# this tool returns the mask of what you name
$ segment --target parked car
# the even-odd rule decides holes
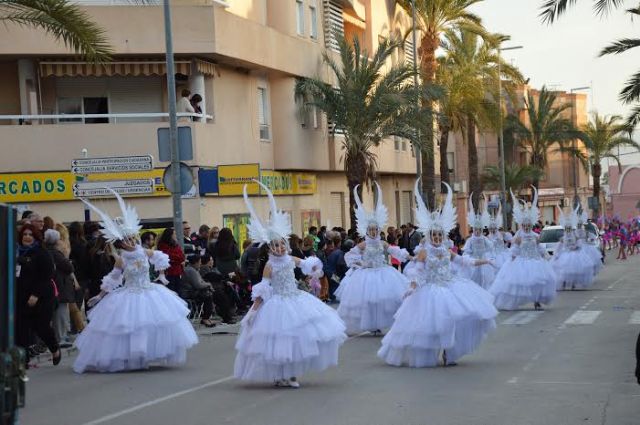
[[[554,255],[560,241],[564,234],[564,230],[562,226],[555,225],[557,226],[545,226],[541,232],[539,241],[549,255]],[[592,223],[587,223],[586,226],[587,231],[595,238],[598,247],[601,251],[601,240],[598,228]]]

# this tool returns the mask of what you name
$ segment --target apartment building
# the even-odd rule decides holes
[[[573,206],[573,200],[576,193],[585,209],[592,192],[592,181],[581,165],[566,153],[551,151],[548,154],[548,163],[544,171],[544,176],[540,182],[539,201],[542,222],[558,222],[556,206]],[[458,194],[458,214],[461,224],[466,221],[466,206],[464,202],[468,195],[469,168],[466,141],[460,132],[450,134],[447,155],[452,186]],[[588,122],[587,94],[555,91],[557,105],[570,104],[569,108],[564,111],[564,117],[571,120],[575,126],[580,127]],[[498,138],[495,131],[479,128],[476,134],[476,145],[478,153],[480,175],[487,165],[499,165],[499,151]],[[517,115],[524,123],[528,123],[528,116],[524,99],[531,93],[535,101],[539,98],[539,90],[524,86],[518,89],[514,103],[508,101],[507,108],[509,112]],[[530,164],[530,154],[524,149],[514,145],[506,144],[505,149],[506,164]],[[580,142],[575,141],[578,147]]]
[[[183,88],[201,95],[202,117],[183,116],[178,124],[192,137],[193,159],[185,162],[193,168],[194,188],[183,198],[184,218],[192,222],[232,226],[238,232],[247,218],[241,192],[244,182],[259,178],[274,190],[281,208],[291,213],[295,232],[304,232],[309,225],[321,223],[348,227],[348,197],[342,162],[341,135],[332,133],[323,115],[317,111],[303,116],[293,94],[297,77],[328,76],[321,58],[322,51],[337,49],[335,34],[343,33],[350,38],[356,35],[371,53],[381,37],[405,32],[411,20],[390,0],[173,0],[172,9],[178,99]],[[170,220],[173,208],[161,178],[168,163],[159,161],[158,130],[168,126],[165,52],[162,8],[158,5],[135,5],[125,0],[79,0],[84,10],[106,31],[115,52],[112,63],[98,65],[85,62],[41,31],[10,25],[0,27],[0,137],[3,147],[0,157],[0,201],[39,211],[62,221],[83,220],[83,208],[76,198],[105,181],[144,185],[144,189],[132,189],[130,199],[144,219]],[[411,192],[415,177],[415,159],[407,140],[386,140],[377,150],[380,181],[390,213],[390,225],[412,221],[413,201]],[[72,171],[73,159],[152,155],[153,170],[83,175]],[[108,211],[116,212],[112,200],[96,198],[96,202]],[[409,53],[398,52],[393,61],[413,59]],[[266,199],[256,199],[257,208],[266,214]]]

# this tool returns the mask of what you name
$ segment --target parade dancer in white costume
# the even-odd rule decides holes
[[[427,235],[416,249],[411,269],[411,284],[404,301],[396,314],[394,324],[382,341],[378,356],[391,366],[430,367],[437,366],[441,355],[443,365],[454,365],[459,358],[475,350],[489,331],[495,328],[495,318],[498,313],[493,304],[493,297],[485,290],[470,280],[452,273],[451,262],[479,266],[487,264],[488,260],[470,260],[453,253],[445,242],[446,235],[456,224],[456,212],[452,202],[452,189],[445,183],[448,190],[444,204],[440,210],[429,213],[421,197],[416,183],[415,196],[417,204],[416,216],[420,231]]]
[[[379,185],[375,183],[378,195],[375,209],[370,212],[365,209],[358,195],[358,185],[353,189],[356,202],[356,220],[358,233],[366,239],[354,247],[345,256],[346,263],[352,270],[341,282],[335,294],[340,301],[337,312],[345,322],[349,333],[372,331],[375,335],[393,324],[393,316],[402,302],[403,296],[408,287],[408,281],[398,270],[390,266],[385,257],[385,251],[394,256],[402,258],[408,256],[408,252],[397,247],[392,247],[380,239],[380,230],[386,225],[388,214],[382,200],[382,192]]]
[[[587,288],[592,286],[594,277],[593,270],[587,265],[592,263],[592,260],[587,253],[584,248],[580,246],[575,230],[578,220],[578,206],[576,209],[565,215],[562,210],[558,208],[560,225],[564,227],[564,233],[551,261],[558,278],[557,285],[558,290],[581,288]]]
[[[186,350],[198,342],[197,336],[188,318],[189,310],[186,303],[174,292],[159,284],[152,283],[149,278],[149,263],[153,265],[158,272],[169,268],[169,257],[160,251],[143,249],[138,239],[138,234],[141,227],[135,209],[126,205],[118,194],[111,191],[116,196],[123,216],[113,219],[87,201],[82,200],[100,216],[103,236],[121,250],[121,256],[116,258],[114,269],[102,280],[101,293],[89,301],[89,305],[94,305],[88,315],[89,323],[76,340],[75,344],[80,352],[73,365],[75,372],[81,373],[86,371],[109,372],[144,369],[152,365],[177,365],[186,362]],[[161,282],[168,283],[161,272]]]
[[[483,229],[489,225],[490,217],[487,208],[487,204],[485,200],[484,207],[481,213],[477,214],[475,213],[472,201],[473,192],[469,195],[467,220],[473,231],[472,235],[467,239],[463,249],[463,256],[475,260],[492,260],[495,258],[494,245],[487,237],[483,235]],[[472,280],[485,289],[489,288],[493,282],[496,272],[496,267],[491,262],[480,266],[464,267],[464,276]]]
[[[290,215],[278,209],[270,189],[258,182],[268,195],[270,208],[270,220],[262,222],[253,207],[247,195],[247,186],[244,187],[244,199],[250,213],[249,236],[253,241],[269,245],[270,250],[269,259],[264,270],[262,281],[252,288],[253,305],[241,322],[241,330],[235,347],[237,351],[233,375],[238,379],[259,382],[273,382],[277,386],[299,388],[298,377],[309,371],[320,371],[337,364],[339,348],[346,339],[345,326],[336,312],[310,293],[298,290],[293,269],[298,266],[307,275],[322,276],[322,263],[316,256],[301,260],[289,255],[288,237],[291,232]]]
[[[581,214],[578,215],[576,235],[579,243],[581,247],[591,259],[593,263],[593,273],[595,277],[598,274],[603,266],[602,261],[602,255],[595,241],[595,237],[585,229],[588,222],[588,216],[587,212],[583,210]]]
[[[524,304],[532,302],[536,310],[541,309],[541,304],[549,304],[556,298],[556,291],[557,277],[550,264],[546,259],[546,253],[538,242],[538,236],[532,229],[539,216],[539,210],[537,206],[538,193],[534,187],[534,198],[531,206],[522,205],[512,192],[513,208],[513,217],[520,228],[513,239],[512,248],[512,260],[504,264],[498,273],[489,291],[495,296],[495,304],[498,309],[505,310],[513,310]]]
[[[489,233],[487,236],[492,243],[495,257],[493,262],[498,270],[507,262],[511,260],[511,253],[504,243],[507,242],[505,235],[499,229],[503,227],[503,219],[501,211],[501,204],[495,216],[490,215],[488,227]],[[485,206],[486,204],[486,198],[485,200]]]

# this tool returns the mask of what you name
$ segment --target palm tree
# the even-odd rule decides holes
[[[99,62],[107,60],[110,56],[112,51],[109,45],[104,31],[90,19],[89,15],[76,5],[67,0],[0,0],[0,22],[6,24],[11,23],[26,27],[30,27],[43,30],[74,51],[81,54],[91,61]]]
[[[469,11],[471,6],[483,0],[415,0],[416,20],[416,27],[421,32],[420,47],[418,51],[420,59],[420,74],[426,86],[432,86],[435,80],[438,63],[436,56],[436,50],[440,47],[442,35],[454,30],[463,28],[479,34],[486,34],[479,17]],[[423,151],[422,164],[423,171],[422,186],[429,205],[434,205],[435,187],[435,171],[434,156],[429,152]],[[413,6],[413,0],[396,0],[409,16],[412,16]],[[433,121],[427,126],[426,141],[427,146],[433,146]]]
[[[602,170],[601,164],[603,159],[613,159],[621,169],[621,165],[618,155],[614,151],[621,147],[632,147],[640,152],[640,145],[630,137],[632,130],[627,124],[621,122],[622,118],[616,115],[610,116],[604,116],[594,113],[590,122],[585,125],[580,134],[580,138],[584,145],[584,149],[578,149],[570,148],[570,150],[580,161],[586,171],[591,173],[594,181],[593,186],[593,197],[598,200],[600,196],[600,185]],[[597,209],[594,216],[598,215]]]
[[[443,132],[448,134],[448,126],[453,124],[461,129],[466,138],[469,167],[469,187],[474,196],[473,203],[477,207],[483,183],[480,178],[476,140],[476,128],[480,125],[486,128],[495,127],[498,110],[498,105],[494,100],[498,95],[490,96],[498,86],[498,78],[505,78],[512,82],[521,82],[523,78],[518,69],[502,61],[496,47],[505,37],[498,34],[486,35],[484,41],[475,33],[465,30],[449,32],[443,42],[444,56],[441,60],[441,68],[437,74],[445,74],[443,79],[452,89],[442,104],[445,117]],[[441,170],[446,167],[446,141],[443,133],[441,141]],[[502,75],[498,76],[498,66],[500,62]],[[507,88],[514,87],[511,83]]]
[[[569,141],[575,139],[578,133],[570,120],[562,117],[563,112],[572,107],[571,103],[555,106],[557,96],[543,86],[537,102],[530,91],[524,104],[527,110],[527,122],[521,121],[517,116],[511,115],[507,117],[505,130],[513,133],[514,137],[523,148],[528,151],[531,157],[530,165],[542,170],[546,169],[548,152],[560,152],[566,149],[565,144]],[[533,180],[533,184],[538,190],[540,177]]]
[[[619,98],[624,104],[628,104],[637,103],[627,118],[627,124],[634,126],[640,123],[640,81],[640,71],[636,71],[627,81],[620,93]],[[545,22],[552,23],[556,20],[564,13],[570,5],[574,4],[578,0],[547,0],[543,5],[541,14],[540,15]],[[625,38],[614,42],[602,50],[599,55],[600,57],[612,54],[620,54],[637,47],[640,46],[640,39],[636,38]],[[604,16],[613,9],[621,7],[626,3],[625,0],[594,0],[594,9],[597,15]],[[626,9],[626,12],[630,14],[634,17],[640,16],[640,7],[636,3],[636,7]]]
[[[336,84],[332,86],[317,78],[299,79],[296,86],[296,97],[306,100],[305,107],[314,106],[326,113],[328,120],[335,125],[334,131],[343,133],[342,148],[344,152],[343,159],[349,190],[349,198],[351,227],[355,229],[355,200],[352,192],[356,185],[371,181],[375,176],[377,165],[376,154],[370,149],[379,145],[384,138],[395,134],[408,135],[404,113],[408,112],[414,94],[410,79],[413,74],[410,67],[400,64],[387,68],[387,62],[393,52],[401,46],[401,41],[388,39],[381,40],[376,51],[370,58],[367,51],[361,49],[359,40],[355,36],[351,44],[343,38],[339,39],[340,53],[340,61],[336,61],[326,51],[323,55],[323,59],[331,71],[331,78]]]
[[[544,173],[543,171],[530,165],[523,165],[509,164],[505,166],[505,177],[506,187],[515,190],[520,190],[526,188],[536,180],[538,180],[543,177]],[[492,190],[501,190],[501,174],[500,167],[491,165],[492,166],[486,166],[483,176],[483,184],[488,188]]]

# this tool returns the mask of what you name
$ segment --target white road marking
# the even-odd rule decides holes
[[[142,403],[131,407],[99,418],[82,424],[83,425],[96,425],[111,421],[115,419],[138,411],[179,397],[227,382],[234,379],[234,376],[228,376],[223,378],[207,382],[203,384],[177,392]],[[371,332],[366,331],[350,337],[346,340],[351,340],[368,334]]]
[[[640,311],[634,311],[632,313],[628,323],[634,325],[640,325]]]
[[[522,325],[530,323],[540,316],[545,313],[542,311],[527,311],[521,312],[515,314],[502,322],[503,325]]]
[[[83,425],[96,425],[104,423],[120,417],[161,403],[170,400],[195,392],[207,388],[212,387],[231,380],[235,378],[232,375],[227,377],[205,383],[201,385],[177,392],[143,403],[131,407],[102,417],[89,422],[84,423]]]
[[[517,377],[513,377],[508,381],[506,382],[510,384],[515,384],[517,383],[519,378]]]
[[[565,321],[564,324],[571,325],[582,325],[593,324],[602,312],[603,311],[577,311]]]

